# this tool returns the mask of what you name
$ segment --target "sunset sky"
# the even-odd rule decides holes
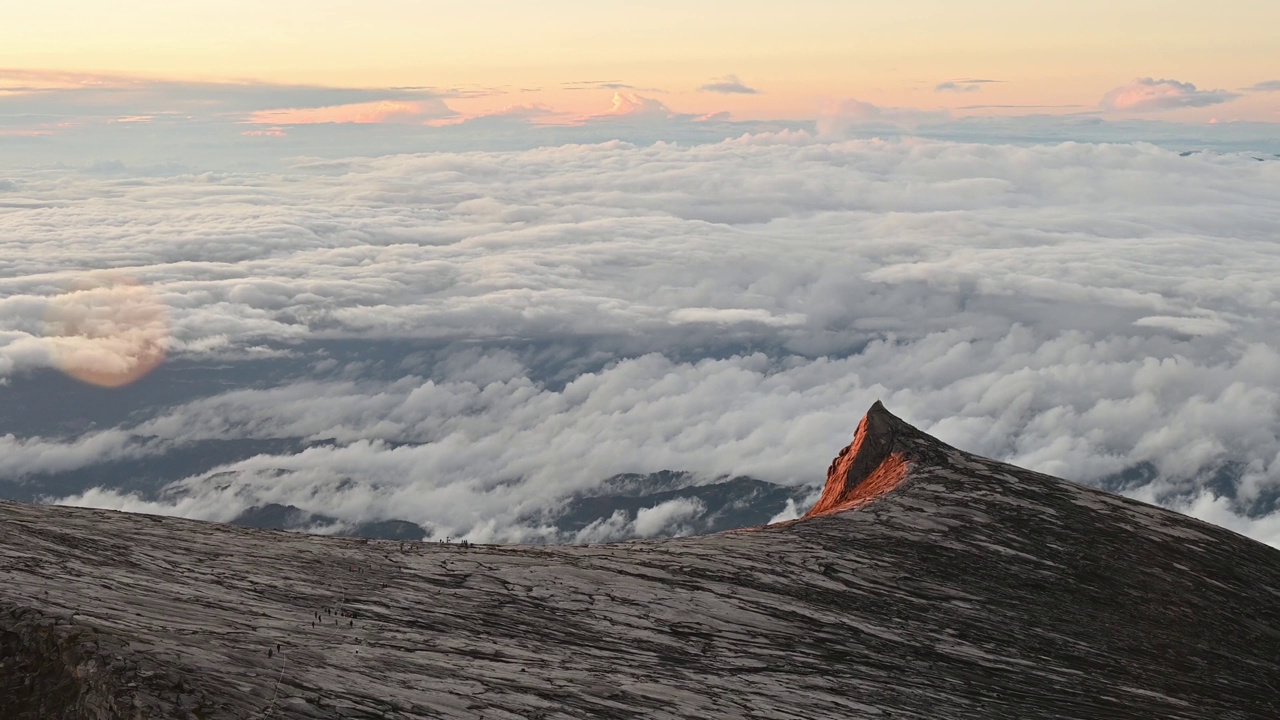
[[[378,90],[429,88],[430,98],[378,96],[361,102],[288,96],[243,109],[248,120],[260,123],[375,121],[454,122],[479,115],[515,113],[555,123],[656,101],[673,112],[701,115],[728,111],[735,120],[813,119],[835,104],[853,99],[879,107],[948,111],[953,116],[1096,112],[1105,117],[1136,116],[1183,121],[1280,121],[1280,4],[1271,0],[1228,0],[1214,4],[1181,0],[1079,0],[1046,4],[1011,0],[902,0],[893,3],[741,0],[651,0],[643,4],[577,0],[448,2],[299,0],[203,0],[102,3],[85,0],[50,0],[7,7],[0,38],[1,115],[23,114],[22,100],[60,90],[127,88],[159,80],[171,83],[122,116],[163,114],[167,93],[174,112],[190,112],[182,84],[217,82]]]

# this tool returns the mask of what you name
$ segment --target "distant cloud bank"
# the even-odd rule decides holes
[[[0,158],[7,167],[89,166],[126,167],[132,172],[163,173],[204,170],[282,170],[298,157],[335,158],[429,152],[490,151],[618,141],[646,144],[657,142],[713,143],[744,135],[816,129],[822,139],[917,136],[935,139],[990,142],[1125,142],[1141,140],[1189,149],[1268,149],[1280,144],[1273,123],[1239,121],[1275,116],[1267,109],[1276,81],[1264,81],[1242,91],[1203,90],[1183,81],[1143,78],[1111,91],[1091,113],[1061,113],[1079,108],[1078,103],[971,102],[949,109],[900,106],[866,97],[817,97],[798,102],[785,92],[765,98],[765,91],[735,75],[716,78],[684,94],[612,77],[549,83],[549,87],[428,87],[424,86],[344,87],[249,81],[174,80],[129,75],[0,68]],[[1006,81],[987,77],[955,77],[933,85],[934,92],[978,99],[978,92]],[[1195,110],[1240,99],[1211,131],[1207,114]],[[797,115],[792,119],[752,119],[749,114],[784,110],[789,102]],[[1144,114],[1153,120],[1141,127],[1135,118]]]

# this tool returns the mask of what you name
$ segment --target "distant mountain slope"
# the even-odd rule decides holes
[[[876,404],[830,470],[824,495],[807,518],[761,529],[671,540],[595,546],[489,547],[335,539],[75,508],[0,503],[0,718],[54,718],[634,718],[1267,718],[1280,718],[1280,551],[1178,514],[958,451],[907,425]]]

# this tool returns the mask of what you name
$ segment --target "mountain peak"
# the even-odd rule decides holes
[[[912,441],[928,437],[888,411],[878,399],[870,408],[857,427],[851,443],[841,450],[828,469],[826,484],[819,499],[804,517],[809,518],[846,511],[867,503],[898,486],[906,477],[911,464]]]

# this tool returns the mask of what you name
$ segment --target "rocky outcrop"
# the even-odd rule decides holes
[[[841,450],[828,469],[827,479],[820,498],[804,517],[809,518],[847,511],[869,502],[897,487],[906,476],[908,469],[908,460],[904,451],[909,447],[919,450],[916,444],[909,444],[909,431],[915,431],[892,417],[878,400],[860,423],[850,444]]]
[[[1164,510],[962,452],[922,433],[876,405],[831,469],[822,498],[806,518],[756,530],[663,541],[575,547],[487,547],[326,538],[85,509],[0,503],[0,718],[531,718],[1053,718],[1280,718],[1280,552],[1238,535]]]

